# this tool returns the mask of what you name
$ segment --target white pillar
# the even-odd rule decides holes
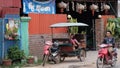
[[[117,5],[118,9],[118,17],[120,17],[120,0],[118,0],[117,4],[118,2],[118,7]]]

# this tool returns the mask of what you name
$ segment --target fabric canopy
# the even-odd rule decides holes
[[[89,26],[87,24],[83,23],[58,23],[50,25],[51,28],[56,27],[66,27],[79,26]]]

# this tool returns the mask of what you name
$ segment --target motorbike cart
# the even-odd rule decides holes
[[[53,35],[53,29],[52,28],[58,28],[65,27],[63,28],[67,27],[69,31],[70,26],[71,27],[78,26],[89,26],[87,24],[81,23],[56,23],[58,24],[53,24],[49,27],[51,27],[52,31],[51,29],[52,33],[52,42],[56,42],[56,40],[59,45],[59,60],[60,62],[64,61],[66,57],[77,57],[80,61],[84,61],[86,56],[86,52],[85,49],[80,49],[82,48],[75,49],[71,42],[70,43],[70,38],[54,38]],[[70,35],[69,32],[68,35]]]
[[[112,67],[115,67],[117,59],[116,57],[116,53],[114,49],[113,48],[112,54],[112,58],[110,55],[108,49],[110,46],[107,44],[103,44],[99,45],[100,49],[99,48],[98,54],[97,63],[96,61],[97,68],[107,68],[104,66],[109,65]]]

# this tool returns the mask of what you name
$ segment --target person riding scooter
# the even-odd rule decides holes
[[[105,44],[109,45],[108,50],[109,53],[111,58],[112,58],[113,54],[111,53],[115,50],[113,49],[115,46],[115,40],[112,36],[112,32],[111,31],[107,31],[106,34],[106,36],[103,41],[103,44]]]

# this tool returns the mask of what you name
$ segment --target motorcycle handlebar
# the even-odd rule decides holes
[[[112,44],[100,44],[102,45],[97,45],[102,48],[112,46]]]

